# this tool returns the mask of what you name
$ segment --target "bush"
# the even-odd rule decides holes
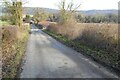
[[[20,64],[20,62],[24,53],[25,49],[26,42],[28,37],[28,27],[25,26],[20,28],[16,26],[5,26],[7,27],[3,27],[2,32],[2,47],[1,45],[2,49],[2,64],[3,62],[2,67],[2,77],[5,78],[13,78],[15,77]]]
[[[0,20],[3,21],[8,21],[10,17],[7,15],[2,15],[1,17],[0,15]]]
[[[101,24],[93,23],[95,24],[89,23],[87,23],[75,24],[71,22],[71,23],[63,25],[58,25],[53,23],[47,28],[48,30],[56,32],[57,34],[61,34],[69,38],[70,39],[77,41],[93,48],[96,48],[106,50],[112,52],[117,52],[118,50],[117,51],[118,43],[118,25],[116,24]]]

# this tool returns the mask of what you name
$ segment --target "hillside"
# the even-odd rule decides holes
[[[36,11],[37,10],[41,10],[41,9],[45,10],[45,11],[50,13],[54,13],[54,14],[59,12],[59,10],[47,8],[33,7],[24,7],[24,14],[28,14],[33,15]],[[110,9],[112,10],[89,10],[85,11],[81,10],[83,11],[77,11],[80,13],[88,15],[101,14],[108,14],[112,13],[113,14],[117,14],[118,12],[118,10]]]
[[[46,8],[34,7],[24,7],[23,10],[24,14],[27,14],[34,15],[36,11],[38,11],[42,9],[47,12],[55,14],[59,12],[59,10],[55,9]],[[82,10],[77,12],[87,15],[101,14],[110,14],[110,13],[114,14],[118,14],[118,10],[110,9],[112,10],[88,10],[86,11]],[[3,15],[4,11],[4,10],[1,6],[0,8],[0,16],[2,12]]]
[[[41,9],[45,11],[51,13],[55,13],[53,14],[58,13],[59,10],[47,8],[34,7],[24,7],[23,11],[24,9],[24,14],[27,14],[34,15],[36,11],[40,11]]]

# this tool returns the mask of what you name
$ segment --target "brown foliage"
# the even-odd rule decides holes
[[[67,23],[64,25],[58,25],[53,23],[52,22],[48,28],[48,30],[50,30],[56,32],[57,34],[61,34],[69,38],[70,39],[77,41],[85,45],[89,46],[93,48],[103,49],[103,50],[111,52],[115,52],[115,53],[119,50],[117,49],[118,45],[118,25],[116,24],[106,24],[102,23],[104,24],[92,23],[79,23],[75,25],[74,23]]]
[[[10,65],[9,61],[13,59],[14,59],[14,58],[16,54],[16,49],[14,45],[15,45],[18,38],[17,37],[18,31],[18,27],[12,26],[7,26],[3,28],[2,29],[2,60],[3,66],[4,70],[3,68],[3,73],[2,73],[4,77],[6,75],[4,74],[10,71],[6,68],[9,67]]]
[[[18,66],[15,66],[19,64],[19,60],[17,63],[16,60],[17,58],[21,56],[17,56],[24,53],[22,52],[22,48],[24,48],[24,40],[27,33],[26,32],[27,28],[25,26],[21,27],[19,27],[11,25],[12,26],[6,26],[2,27],[1,32],[0,36],[1,35],[2,36],[1,40],[2,38],[1,44],[2,44],[1,48],[2,46],[2,64],[3,62],[2,67],[2,76],[5,77],[9,77],[13,78],[16,74],[15,73]],[[13,68],[14,70],[14,71],[12,70]],[[22,53],[20,53],[21,51]]]
[[[75,25],[72,25],[71,23],[64,25],[61,26],[56,24],[51,23],[49,27],[47,29],[57,34],[59,34],[63,35],[68,38],[70,42],[68,42],[67,46],[68,45],[72,44],[71,42],[75,43],[76,44],[72,45],[73,48],[78,51],[83,51],[83,54],[87,54],[91,56],[92,58],[93,56],[96,60],[100,60],[99,61],[111,66],[119,70],[120,70],[120,58],[119,58],[120,56],[118,48],[120,45],[119,43],[118,45],[118,35],[119,37],[118,32],[118,24],[108,24],[100,23],[102,24],[96,23],[79,23]],[[88,47],[90,51],[88,53],[87,49]],[[81,50],[81,47],[78,46],[83,46]],[[84,50],[86,50],[85,52]],[[91,51],[92,49],[92,53]]]

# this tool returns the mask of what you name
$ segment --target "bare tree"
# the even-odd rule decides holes
[[[3,0],[4,8],[6,9],[6,13],[9,14],[11,23],[14,25],[22,26],[23,16],[22,18],[23,11],[22,4],[23,6],[23,1],[21,0]],[[25,2],[24,1],[24,3],[25,3]]]
[[[50,14],[41,9],[42,10],[38,10],[37,8],[37,10],[34,16],[33,16],[37,23],[37,25],[40,21],[44,21],[48,19]]]
[[[74,0],[71,0],[67,5],[66,0],[61,0],[61,3],[60,1],[58,7],[60,10],[60,18],[59,23],[62,24],[66,23],[68,20],[74,19],[74,15],[76,11],[80,6],[80,4],[78,5],[74,4],[73,1]],[[75,5],[76,5],[76,6],[75,7]]]

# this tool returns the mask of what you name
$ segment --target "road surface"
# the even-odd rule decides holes
[[[28,42],[25,59],[24,58],[25,62],[22,68],[23,69],[20,75],[20,78],[116,78],[117,76],[106,69],[100,65],[91,60],[87,58],[81,54],[75,51],[70,48],[67,47],[54,39],[45,33],[38,29],[33,25],[32,24],[31,34]]]

